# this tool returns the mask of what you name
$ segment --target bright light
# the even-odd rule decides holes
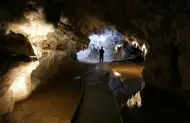
[[[141,48],[141,49],[144,53],[146,57],[147,52],[148,52],[145,44],[143,44]]]
[[[39,21],[35,21],[33,22],[26,24],[28,23],[26,23],[20,26],[19,28],[23,31],[25,31],[25,33],[32,36],[32,37],[37,36],[41,36],[42,38],[42,39],[46,40],[46,36],[49,32],[53,32],[54,30],[52,26],[53,25],[47,25]],[[31,19],[30,21],[32,21]]]
[[[28,38],[31,44],[35,54],[38,57],[36,58],[40,58],[42,55],[43,50],[41,45],[47,40],[47,34],[50,33],[54,32],[55,30],[52,24],[47,24],[45,21],[43,13],[38,13],[38,14],[30,12],[31,13],[26,14],[25,17],[26,21],[22,23],[16,23],[18,24],[13,23],[9,24],[9,30],[11,30],[17,33],[20,33],[26,35],[24,36],[28,36]]]
[[[113,72],[115,76],[120,76],[122,75],[118,72],[115,71]]]
[[[120,106],[124,107],[127,106],[127,107],[132,108],[134,108],[136,105],[139,109],[142,105],[141,101],[142,103],[141,99],[140,92],[137,92],[134,97],[132,94],[132,96],[129,100],[128,98],[128,101]]]
[[[127,36],[125,36],[125,40],[135,47],[140,49],[144,54],[144,59],[148,52],[147,46],[144,44],[141,46],[140,45],[137,41],[138,40],[134,37],[132,37],[130,38],[134,41],[130,42],[132,41],[129,41],[129,37]]]
[[[11,91],[13,95],[14,101],[15,102],[22,100],[28,97],[35,88],[37,86],[35,85],[31,82],[31,75],[34,69],[35,70],[39,64],[39,62],[37,61],[34,62],[26,63],[22,64],[21,63],[18,67],[14,68],[8,72],[7,77],[9,77],[5,79],[5,83],[7,81],[11,82],[11,84],[8,91]]]
[[[104,57],[104,61],[113,61],[114,59],[114,53],[115,55],[114,49],[118,46],[122,44],[124,39],[123,35],[119,33],[116,29],[112,29],[108,30],[109,29],[105,29],[104,28],[103,33],[97,34],[91,34],[89,37],[90,41],[88,49],[87,49],[83,51],[79,51],[77,54],[77,56],[78,60],[83,61],[89,61],[94,63],[95,62],[99,62],[99,51],[102,45],[105,51]]]
[[[137,41],[133,41],[131,44],[137,48],[138,48],[144,53],[144,57],[147,55],[148,51],[146,45],[144,43],[141,47]]]
[[[119,52],[118,51],[118,48],[120,48],[124,45],[123,44],[119,44],[115,46],[115,53]]]
[[[42,10],[37,8],[39,12],[28,12],[24,14],[24,18],[22,19],[18,22],[13,22],[8,24],[8,29],[7,33],[11,31],[22,34],[27,38],[31,45],[34,51],[35,56],[28,56],[32,58],[37,56],[38,60],[39,61],[27,62],[29,63],[23,62],[21,63],[12,69],[8,71],[6,75],[3,80],[4,80],[3,84],[4,83],[9,85],[4,88],[8,87],[5,92],[6,96],[4,96],[10,100],[12,106],[11,109],[14,105],[14,103],[25,99],[33,92],[40,83],[40,77],[43,77],[43,75],[47,75],[47,73],[51,72],[51,75],[56,73],[52,69],[56,69],[63,57],[67,56],[70,52],[74,52],[76,49],[76,41],[72,40],[71,41],[71,36],[75,35],[73,34],[69,35],[69,36],[64,34],[64,32],[60,29],[55,29],[52,24],[50,24],[45,21],[45,17]],[[56,50],[57,48],[58,43],[67,47],[69,47],[66,49]],[[55,66],[49,71],[49,67],[54,63]],[[5,102],[1,101],[0,102],[1,104]],[[61,29],[61,23],[59,26]],[[62,21],[64,21],[63,18]],[[32,71],[35,70],[34,72]]]
[[[52,57],[50,51],[47,51],[43,49],[44,44],[47,44],[48,40],[47,39],[47,35],[50,33],[54,32],[55,30],[52,24],[48,24],[45,20],[44,15],[42,11],[42,9],[38,9],[39,12],[31,12],[25,13],[24,18],[24,20],[16,23],[9,23],[9,30],[10,30],[16,33],[20,33],[27,37],[34,51],[34,52],[38,59],[38,61],[36,61],[28,63],[22,63],[18,66],[7,73],[8,78],[4,81],[8,83],[12,82],[11,83],[9,90],[13,93],[14,101],[16,102],[27,98],[32,92],[36,87],[39,82],[40,81],[36,79],[35,81],[38,81],[38,83],[32,82],[31,77],[32,71],[36,69],[44,60],[44,58],[42,55],[45,52],[47,52],[47,56],[48,58],[45,59],[48,63],[47,65],[49,66],[50,62],[51,61],[49,57]],[[31,56],[29,57],[33,57],[35,56]]]
[[[133,41],[131,44],[137,48],[140,47],[137,41]]]

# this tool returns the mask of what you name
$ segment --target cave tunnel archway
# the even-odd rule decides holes
[[[100,33],[93,33],[88,36],[88,37],[90,41],[88,45],[88,48],[84,50],[79,50],[81,51],[77,52],[77,58],[79,61],[93,63],[98,63],[99,61],[99,50],[100,50],[102,46],[105,52],[104,55],[104,62],[110,62],[118,60],[122,60],[127,59],[127,57],[134,55],[138,55],[137,51],[138,53],[144,57],[147,52],[146,46],[144,43],[142,46],[138,44],[139,43],[135,40],[131,42],[130,42],[126,40],[124,35],[115,29],[110,29],[105,27],[105,28],[102,29]]]
[[[114,50],[117,45],[121,45],[124,41],[124,36],[115,29],[108,29],[104,28],[101,33],[97,34],[92,34],[88,36],[90,42],[87,49],[79,51],[77,54],[78,60],[81,61],[91,62],[95,63],[99,62],[99,51],[102,46],[105,52],[104,55],[104,61],[106,62],[111,61],[115,59],[114,56]]]

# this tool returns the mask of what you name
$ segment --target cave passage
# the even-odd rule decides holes
[[[122,115],[124,122],[150,122],[151,119],[156,120],[175,120],[189,119],[190,109],[190,60],[189,56],[190,52],[189,48],[190,30],[190,3],[186,0],[159,0],[155,2],[155,0],[81,0],[34,0],[28,3],[29,0],[7,0],[1,2],[0,9],[0,52],[1,56],[0,63],[0,123],[39,123],[46,123],[69,122],[74,115],[76,105],[80,108],[77,118],[78,123],[86,123],[82,121],[89,123],[103,123],[100,121],[95,122],[104,118],[105,123],[118,123],[117,121],[121,120],[120,114]],[[104,49],[104,63],[99,64],[99,51],[102,46]],[[83,93],[83,102],[78,106]],[[121,112],[117,111],[118,107],[121,106]],[[113,95],[118,97],[115,102]],[[74,60],[69,59],[73,54]],[[95,117],[98,113],[99,117]]]
[[[110,29],[104,28],[102,32],[102,33],[97,34],[93,34],[89,35],[90,42],[87,49],[79,51],[77,54],[77,59],[80,61],[94,63],[98,63],[99,61],[99,51],[101,47],[103,47],[105,52],[104,55],[104,62],[107,62],[112,61],[116,59],[114,56],[115,50],[118,47],[116,46],[121,46],[124,41],[124,36],[115,29]]]

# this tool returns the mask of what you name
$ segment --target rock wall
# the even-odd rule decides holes
[[[44,16],[40,8],[36,8],[36,11],[28,10],[24,12],[24,17],[19,20],[7,23],[6,31],[1,31],[7,33],[1,33],[0,40],[1,56],[5,56],[0,60],[0,71],[1,69],[0,78],[0,105],[4,105],[0,109],[0,115],[3,115],[9,112],[13,112],[14,105],[16,102],[24,100],[29,97],[36,88],[40,85],[46,83],[48,79],[55,75],[59,67],[60,63],[62,63],[66,57],[67,57],[72,53],[82,49],[87,45],[89,39],[81,37],[83,36],[78,37],[73,30],[73,27],[66,22],[61,16],[59,21],[55,27],[45,21],[43,17]],[[7,70],[2,72],[2,71],[7,68]]]
[[[190,89],[189,76],[189,62],[190,60],[188,56],[190,50],[188,50],[190,45],[189,41],[190,21],[189,23],[190,15],[190,2],[186,0],[119,0],[59,0],[37,0],[35,1],[45,8],[46,18],[49,22],[56,23],[60,20],[60,15],[65,18],[61,19],[65,22],[69,22],[77,37],[81,39],[92,32],[96,32],[100,30],[104,25],[115,25],[116,28],[127,36],[134,36],[140,44],[144,42],[151,47],[146,57],[145,64],[145,68],[143,74],[145,82],[149,85],[151,85],[177,93],[181,90],[181,91],[185,91]],[[3,11],[7,10],[8,15],[7,18],[14,18],[14,15],[18,16],[23,11],[21,1],[17,3],[19,7],[11,6],[7,8],[4,7]],[[79,42],[79,44],[83,44],[85,42]],[[18,14],[12,14],[15,12]]]

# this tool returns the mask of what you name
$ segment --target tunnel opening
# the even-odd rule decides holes
[[[105,52],[104,55],[104,62],[114,61],[112,60],[116,59],[114,57],[115,48],[120,45],[124,42],[124,36],[115,29],[110,29],[105,27],[105,28],[101,30],[101,32],[97,34],[93,33],[90,35],[88,37],[90,41],[90,42],[87,49],[79,51],[77,54],[77,59],[80,61],[87,62],[98,63],[99,61],[99,50],[100,50],[102,46]]]
[[[129,43],[125,38],[125,36],[114,28],[115,29],[111,29],[109,28],[105,27],[99,32],[101,33],[93,33],[88,36],[88,37],[90,41],[87,49],[83,50],[81,50],[78,52],[77,53],[77,59],[82,62],[94,63],[98,63],[99,61],[100,54],[99,52],[102,46],[105,52],[104,55],[104,62],[109,62],[127,59],[128,58],[131,56],[136,56],[140,55],[141,57],[145,57],[146,53],[147,55],[147,50],[145,44],[144,44],[141,46],[135,41]]]

